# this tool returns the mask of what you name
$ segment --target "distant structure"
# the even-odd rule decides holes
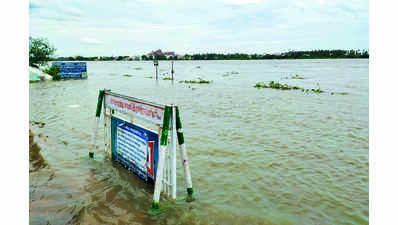
[[[175,56],[175,52],[166,52],[163,54],[167,57],[173,56],[174,57]]]
[[[162,55],[163,53],[161,49],[157,49],[159,50],[153,51],[152,52],[147,54],[147,56],[149,56]]]
[[[168,52],[163,52],[161,51],[163,50],[159,49],[155,51],[153,51],[147,54],[147,56],[151,56],[155,57],[157,55],[162,55],[166,56],[166,58],[176,57],[174,56],[176,56],[175,52],[172,51]]]

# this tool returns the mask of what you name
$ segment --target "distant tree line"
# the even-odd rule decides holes
[[[291,51],[279,54],[244,54],[240,53],[226,54],[219,54],[213,53],[201,54],[185,55],[182,59],[189,60],[246,60],[269,59],[317,59],[340,58],[369,58],[369,55],[367,51],[345,50],[315,50],[311,51]]]
[[[142,60],[144,61],[157,59],[155,60],[252,60],[275,59],[322,59],[345,58],[369,58],[369,53],[365,50],[361,51],[355,50],[313,50],[311,51],[291,51],[279,54],[248,54],[240,53],[220,54],[216,53],[194,54],[186,54],[183,56],[166,56],[162,54],[153,55],[143,55],[139,57],[123,56],[102,56],[86,57],[82,56],[68,57],[62,57],[54,58],[51,60],[64,61],[123,61]]]

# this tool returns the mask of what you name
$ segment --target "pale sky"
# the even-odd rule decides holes
[[[369,14],[368,0],[214,0],[202,0],[198,1],[178,0],[173,1],[157,0],[30,0],[29,8],[30,28],[30,35],[34,37],[46,37],[57,48],[56,56],[69,56],[80,55],[84,56],[141,55],[160,48],[164,51],[174,51],[178,54],[193,53],[265,53],[282,52],[290,50],[345,49],[369,49],[369,28],[368,24]]]

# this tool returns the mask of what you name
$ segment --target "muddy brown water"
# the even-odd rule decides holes
[[[40,150],[31,163],[29,182],[30,224],[302,224],[368,224],[369,202],[368,171],[368,117],[368,59],[343,59],[337,60],[193,61],[178,61],[173,64],[177,81],[147,79],[154,74],[153,62],[87,62],[88,80],[30,83],[30,119],[33,138]],[[192,202],[184,202],[185,191],[182,167],[178,164],[177,180],[178,186],[176,203],[161,199],[162,214],[155,216],[148,213],[151,207],[153,188],[100,153],[103,143],[103,132],[99,133],[97,141],[98,149],[94,160],[88,157],[88,149],[94,121],[97,93],[101,88],[161,103],[177,103],[181,108],[184,129],[196,200]],[[307,88],[317,88],[317,84],[326,92],[322,94],[252,88],[256,82],[272,80]],[[170,75],[170,62],[160,61],[160,78]],[[214,81],[209,84],[181,84],[178,80],[191,80],[200,78]],[[297,74],[305,79],[290,79]],[[331,92],[346,92],[342,96]]]

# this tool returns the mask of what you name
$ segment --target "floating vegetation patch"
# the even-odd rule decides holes
[[[127,77],[131,77],[133,76],[129,74],[125,74],[122,76]]]
[[[305,79],[305,78],[297,74],[293,75],[295,76],[288,77],[284,77],[281,79]]]
[[[200,79],[199,81],[193,80],[185,80],[179,81],[179,83],[194,84],[207,84],[211,83],[211,81],[205,80]]]
[[[201,67],[200,66],[196,66],[195,68],[200,69]]]
[[[42,128],[47,124],[43,122],[32,121],[28,121],[32,123],[32,125],[37,125],[41,128]]]
[[[268,83],[268,85],[263,82],[257,82],[254,87],[257,88],[270,88],[284,90],[301,89],[303,89],[302,88],[295,86],[290,86],[286,84],[281,84],[277,82],[272,81]]]
[[[346,92],[331,92],[331,95],[337,94],[340,95],[348,95],[348,93]]]
[[[296,86],[291,86],[287,84],[281,84],[278,82],[277,82],[272,81],[268,83],[268,85],[263,82],[258,82],[253,86],[256,88],[269,88],[283,90],[302,90],[303,92],[307,92],[311,91],[315,93],[323,93],[324,91],[320,89],[319,84],[317,89],[306,89]]]
[[[136,70],[142,70],[142,67],[135,67],[137,68],[133,68]]]
[[[163,80],[174,80],[172,78],[168,77],[164,77]]]
[[[295,74],[295,75],[290,78],[293,79],[306,79],[298,74]]]
[[[147,76],[143,78],[147,78],[152,79],[154,77],[152,76]]]
[[[239,72],[233,71],[231,72],[227,72],[222,75],[224,77],[231,75],[235,75],[240,73]]]

